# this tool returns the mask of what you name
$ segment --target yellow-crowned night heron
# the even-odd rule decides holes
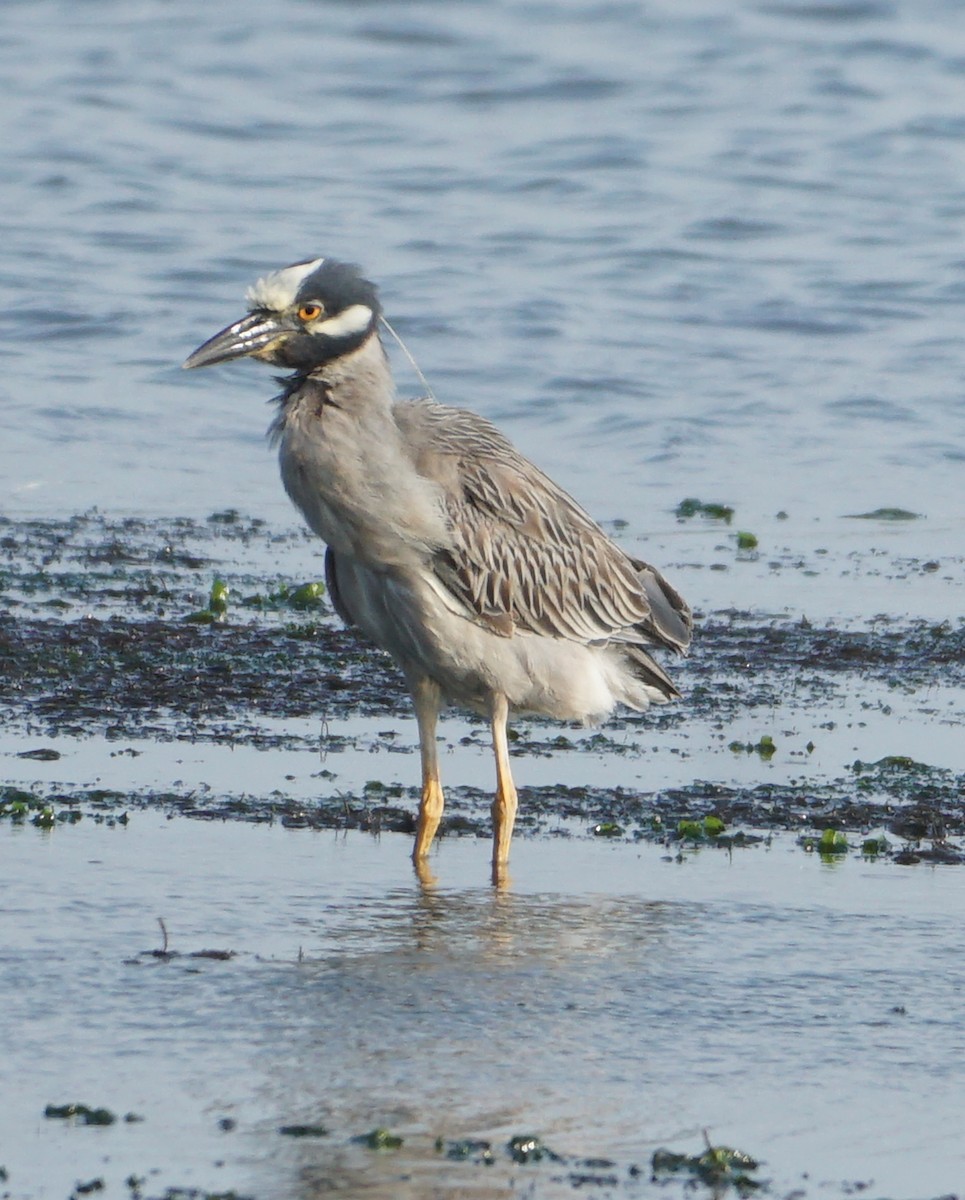
[[[379,332],[381,310],[376,289],[353,265],[317,258],[272,272],[248,291],[249,313],[199,347],[183,365],[194,368],[247,356],[290,369],[271,430],[280,452],[281,472],[286,491],[327,547],[325,566],[330,595],[339,614],[391,655],[403,671],[414,700],[421,744],[422,788],[413,858],[423,863],[440,823],[444,801],[438,765],[435,723],[445,700],[484,714],[490,720],[496,763],[493,864],[496,874],[507,860],[517,805],[507,746],[508,713],[527,712],[586,722],[601,721],[619,702],[639,711],[680,694],[647,650],[654,645],[682,652],[691,640],[690,608],[657,570],[623,552],[571,497],[522,456],[494,426],[478,415],[423,399],[398,402]]]

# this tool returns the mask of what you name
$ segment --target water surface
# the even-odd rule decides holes
[[[783,509],[800,528],[889,504],[927,515],[916,542],[962,526],[965,440],[961,314],[965,27],[949,0],[882,4],[670,3],[333,3],[287,0],[269,10],[250,1],[202,10],[184,1],[130,6],[107,0],[78,7],[54,0],[6,5],[0,63],[7,130],[1,280],[7,285],[0,472],[5,506],[33,513],[85,509],[201,514],[232,503],[273,517],[288,513],[261,441],[272,381],[251,363],[189,377],[178,372],[186,353],[239,311],[244,288],[260,271],[312,254],[358,259],[383,284],[385,304],[440,398],[489,414],[598,515],[659,532],[684,496],[730,502],[752,530]],[[404,390],[420,385],[402,368]]]
[[[140,816],[111,830],[87,822],[51,835],[0,827],[8,890],[0,971],[6,1014],[4,1073],[19,1081],[5,1121],[4,1154],[13,1196],[64,1196],[77,1179],[102,1178],[113,1196],[131,1172],[147,1178],[151,1194],[186,1186],[286,1197],[332,1188],[365,1195],[571,1196],[577,1162],[605,1156],[619,1184],[589,1194],[663,1195],[630,1171],[662,1144],[699,1150],[702,1131],[760,1154],[778,1195],[796,1186],[825,1196],[873,1179],[872,1196],[937,1194],[955,1189],[965,1166],[956,1122],[965,1100],[958,1060],[965,1046],[957,1009],[965,944],[946,914],[962,903],[962,869],[915,871],[851,859],[830,867],[778,837],[769,851],[705,852],[677,864],[655,849],[555,841],[519,843],[508,892],[473,884],[483,847],[473,839],[447,841],[432,859],[438,882],[426,891],[412,877],[401,838],[328,835]],[[78,1101],[144,1116],[143,1122],[89,1130],[43,1119],[45,1104]],[[515,1167],[500,1150],[510,1136],[535,1131],[568,1162]],[[495,1167],[451,1162],[434,1149],[435,1138],[486,1138],[498,1149]],[[141,952],[160,946],[159,914],[177,951],[234,949],[231,961],[181,957],[161,962]],[[400,1153],[378,1156],[350,1139],[382,1125],[406,1137]],[[323,1123],[329,1136],[298,1142],[278,1134],[280,1125]]]

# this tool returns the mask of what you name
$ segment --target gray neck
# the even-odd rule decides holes
[[[296,381],[286,395],[276,426],[283,483],[310,526],[335,551],[382,567],[411,565],[448,539],[439,490],[417,472],[412,448],[407,444],[393,412],[394,386],[387,358],[376,334],[356,350]]]
[[[309,373],[306,379],[320,382],[331,395],[333,400],[341,409],[354,411],[361,418],[371,410],[387,412],[394,402],[395,390],[389,362],[383,346],[377,334],[373,333],[361,346],[347,354],[331,361]]]

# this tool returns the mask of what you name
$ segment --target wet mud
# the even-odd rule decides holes
[[[320,788],[310,803],[279,785],[268,794],[234,793],[213,777],[206,788],[47,788],[30,783],[30,763],[59,757],[44,739],[102,739],[106,754],[124,753],[116,744],[143,740],[294,750],[319,739],[304,732],[305,721],[318,720],[329,750],[353,738],[339,731],[354,717],[392,719],[409,713],[409,700],[393,663],[333,618],[316,578],[291,576],[292,566],[321,574],[319,543],[301,531],[279,533],[229,510],[202,521],[115,520],[92,512],[65,522],[0,522],[0,715],[15,742],[0,795],[0,813],[8,819],[51,823],[122,818],[127,811],[147,807],[207,820],[279,821],[290,827],[412,831],[417,788],[393,783],[369,779],[361,789]],[[899,703],[947,731],[965,722],[965,623],[881,616],[847,628],[790,616],[735,610],[700,614],[692,655],[671,666],[686,695],[684,702],[641,715],[624,714],[595,732],[527,719],[513,729],[513,756],[554,760],[566,779],[573,754],[632,759],[655,737],[674,736],[683,755],[689,743],[712,737],[729,749],[731,763],[744,758],[766,763],[776,749],[771,735],[730,740],[731,722],[793,725],[799,761],[794,777],[735,784],[725,756],[717,777],[646,790],[619,782],[522,786],[519,832],[664,841],[675,853],[700,846],[754,846],[769,830],[801,830],[804,850],[834,850],[809,834],[832,828],[855,834],[837,848],[869,851],[868,831],[881,830],[874,852],[908,861],[964,862],[955,839],[965,835],[965,773],[897,751],[854,760],[833,772],[808,772],[813,739],[850,711],[887,715]],[[453,781],[443,836],[488,836],[489,791]],[[370,748],[412,752],[389,727],[365,735]],[[486,728],[470,722],[462,744],[485,746]],[[934,565],[904,559],[893,569],[928,572]]]

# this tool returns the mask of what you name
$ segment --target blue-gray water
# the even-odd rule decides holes
[[[382,285],[386,307],[441,399],[485,411],[602,518],[625,517],[639,530],[659,527],[684,495],[731,502],[750,529],[781,509],[800,522],[893,505],[928,514],[928,535],[965,517],[965,341],[960,330],[965,289],[965,19],[952,0],[773,2],[322,3],[302,0],[224,4],[6,1],[0,19],[3,146],[0,503],[18,512],[62,513],[95,504],[112,511],[204,512],[231,505],[288,521],[290,515],[262,440],[272,380],[253,363],[189,377],[178,370],[187,351],[241,310],[244,287],[262,270],[316,253],[359,260]]]
[[[963,871],[914,871],[852,859],[834,865],[797,852],[787,838],[743,856],[706,851],[679,865],[655,848],[524,840],[516,847],[513,888],[502,894],[482,885],[476,839],[453,839],[439,858],[440,888],[423,893],[412,878],[401,839],[180,821],[144,814],[111,831],[85,822],[70,830],[0,829],[0,854],[11,861],[5,913],[13,923],[0,949],[0,981],[8,980],[0,1067],[6,1106],[0,1145],[13,1200],[65,1200],[74,1181],[104,1180],[104,1200],[133,1200],[124,1179],[141,1176],[145,1197],[164,1196],[168,1185],[271,1200],[307,1200],[332,1194],[381,1200],[686,1200],[713,1192],[649,1184],[649,1156],[661,1144],[697,1152],[704,1126],[715,1140],[761,1156],[771,1196],[813,1200],[949,1196],[963,1178],[962,922]],[[512,1168],[501,1151],[509,1136],[536,1131],[560,1154],[611,1159],[615,1186],[573,1187],[568,1166]],[[144,1122],[93,1130],[42,1119],[44,1105],[71,1101],[137,1113]],[[435,1137],[492,1139],[498,1163],[492,1168],[447,1160],[432,1149]],[[349,1142],[378,1124],[406,1138],[400,1155],[375,1155]],[[178,959],[160,963],[144,953],[161,945],[155,919],[161,905]],[[330,1136],[302,1141],[278,1136],[279,1125],[323,1123]],[[237,951],[230,963],[186,957],[202,948]]]

